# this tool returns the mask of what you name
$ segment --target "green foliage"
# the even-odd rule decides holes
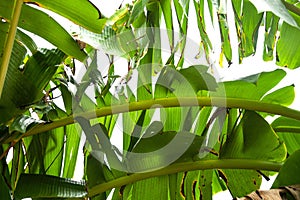
[[[40,198],[81,198],[85,197],[87,193],[83,182],[78,182],[53,176],[37,174],[22,174],[15,191],[15,199],[22,199],[27,197]]]
[[[294,185],[299,183],[299,177],[296,175],[299,170],[299,150],[297,150],[287,159],[285,163],[280,170],[278,175],[275,181],[272,186],[272,188],[277,188],[281,186],[290,185]]]
[[[112,199],[212,199],[213,194],[228,189],[233,196],[243,196],[259,188],[264,177],[271,171],[280,172],[272,187],[300,184],[296,177],[299,170],[300,126],[300,111],[289,108],[295,97],[295,85],[280,85],[287,73],[281,68],[223,82],[217,79],[213,67],[195,63],[185,60],[203,53],[209,62],[213,52],[220,52],[218,63],[231,65],[234,56],[238,56],[240,62],[246,57],[257,53],[259,29],[264,28],[263,60],[274,61],[279,65],[294,69],[299,67],[299,34],[300,14],[297,1],[254,1],[248,0],[232,1],[232,9],[224,1],[184,0],[138,0],[122,6],[110,17],[104,17],[98,8],[89,1],[57,1],[36,0],[32,1],[0,0],[0,60],[1,66],[0,97],[0,199],[20,199],[28,197],[35,199],[107,199],[111,192]],[[46,9],[70,20],[79,26],[78,32],[70,33],[49,15]],[[186,53],[190,46],[187,35],[192,30],[200,35],[199,52]],[[56,49],[42,49],[30,33],[40,36],[54,45]],[[121,78],[118,69],[118,55],[128,62],[126,76]],[[84,166],[82,182],[73,181],[76,165]],[[221,50],[216,49],[215,38],[210,36],[210,28],[217,33]],[[189,21],[191,13],[196,16],[197,27],[191,27]],[[266,119],[271,115],[280,115],[271,124]],[[233,43],[231,34],[237,34],[238,44]],[[83,150],[84,162],[76,159]],[[116,145],[114,138],[118,138],[122,145]],[[87,68],[79,67],[75,59]],[[179,34],[175,36],[175,29],[179,29]],[[231,30],[230,25],[237,28]],[[82,131],[86,137],[81,137]]]

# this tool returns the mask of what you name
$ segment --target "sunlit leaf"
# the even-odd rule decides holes
[[[293,85],[291,86],[287,86],[277,90],[263,97],[261,101],[264,102],[272,103],[277,104],[275,103],[287,106],[294,102],[295,94],[294,87]]]
[[[284,144],[278,137],[270,126],[260,115],[255,112],[246,110],[241,121],[233,133],[229,135],[227,139],[220,152],[220,158],[242,158],[264,160],[277,161],[281,161],[285,158],[286,154],[286,148]]]
[[[240,59],[241,61],[243,57],[245,57],[249,56],[255,53],[256,46],[257,40],[258,29],[260,25],[263,16],[262,14],[258,14],[256,9],[255,8],[251,3],[247,1],[243,1],[242,5],[242,9],[240,14],[236,16],[236,20],[238,36],[239,40],[239,50]],[[240,9],[241,5],[240,3],[232,3],[236,13],[237,12],[238,13]]]
[[[227,18],[226,14],[220,14],[222,13],[218,14],[218,18],[220,29],[221,34],[222,52],[225,56],[229,64],[230,62],[231,64],[232,57],[232,53],[230,40],[229,35],[229,28],[227,22]]]
[[[300,178],[298,175],[298,173],[300,169],[300,150],[297,150],[286,160],[284,164],[281,168],[278,175],[275,180],[272,186],[272,188],[277,188],[281,186],[285,186],[290,185],[299,184],[300,180]]]
[[[151,198],[156,199],[168,199],[168,180],[169,182],[168,176],[158,176],[160,177],[156,177],[140,181],[137,182],[132,185],[132,199],[148,199],[151,195]],[[146,190],[143,188],[151,188],[151,190],[147,189]]]
[[[182,172],[180,173],[174,174],[170,174],[169,177],[169,187],[170,199],[173,199],[184,200],[184,195],[181,193],[183,192],[182,189],[183,180],[185,176],[186,173]]]
[[[22,31],[18,29],[16,35],[16,40],[22,43],[30,50],[32,54],[36,53],[38,47],[37,46],[33,39]]]
[[[128,23],[132,23],[135,19],[136,18],[140,16],[138,15],[142,15],[144,13],[144,9],[148,3],[150,1],[148,0],[140,0],[136,1],[133,5],[133,6],[130,17],[128,21]]]
[[[78,124],[74,124],[64,127],[65,131],[65,135],[66,139],[65,145],[63,165],[63,174],[62,176],[66,178],[73,178],[75,171],[77,161],[77,157],[80,152],[80,148],[79,148],[81,137],[81,129]]]
[[[228,98],[235,98],[255,100],[261,100],[266,93],[273,88],[285,77],[286,73],[284,70],[279,69],[269,72],[264,72],[246,77],[239,80],[224,82],[221,84],[216,93],[210,93],[214,96],[226,96]],[[273,92],[273,94],[268,97],[272,98],[278,95],[280,96],[281,92],[285,90],[287,92],[288,90],[290,95],[286,98],[278,101],[284,105],[291,101],[293,98],[293,92],[290,87],[283,89],[279,89]],[[272,102],[275,102],[275,99],[273,99]],[[268,101],[272,100],[270,99]],[[285,97],[280,97],[283,98]],[[225,89],[225,93],[224,92]]]
[[[240,197],[245,195],[252,191],[259,189],[262,181],[262,177],[256,171],[252,170],[249,170],[225,169],[221,171],[223,171],[224,175],[225,176],[221,178],[227,178],[224,180],[230,192],[233,197]]]
[[[283,1],[277,0],[259,0],[261,1],[254,0],[250,0],[250,1],[256,8],[259,13],[269,11],[273,12],[276,15],[282,19],[287,23],[293,26],[298,26],[297,24],[288,11],[282,2]]]
[[[74,57],[79,60],[83,61],[86,57],[86,54],[80,50],[79,45],[75,41],[63,27],[47,14],[30,6],[24,4],[22,7],[22,10],[18,26],[26,30],[38,35],[47,40],[59,48],[64,52],[69,55]],[[3,0],[0,4],[0,12],[5,18],[9,18],[7,11],[5,11],[8,0]]]
[[[28,161],[30,166],[29,169],[30,173],[40,173],[58,176],[61,174],[62,168],[63,155],[64,141],[64,127],[59,127],[61,128],[54,129],[50,131],[33,137],[30,143],[27,147],[27,151]]]
[[[287,67],[292,69],[296,68],[300,66],[300,61],[299,63],[300,57],[300,37],[299,39],[300,30],[297,28],[290,25],[284,22],[280,30],[280,38],[279,38],[276,50],[277,50],[277,63],[278,65]]]
[[[273,14],[269,12],[266,13],[265,26],[265,39],[263,53],[263,58],[265,61],[269,61],[273,60],[274,56],[274,51],[276,40],[276,34],[278,30],[279,17],[278,17]]]
[[[59,0],[50,1],[44,0],[32,0],[34,1],[25,0],[24,2],[32,3],[40,7],[48,9],[58,14],[67,18],[75,23],[92,31],[100,34],[104,26],[106,20],[102,15],[95,5],[93,5],[90,1],[72,0],[59,1]]]
[[[208,56],[212,48],[212,44],[209,37],[207,33],[206,27],[207,22],[208,21],[204,20],[204,13],[206,9],[205,10],[204,2],[206,1],[202,0],[198,1],[194,0],[194,4],[196,12],[198,29],[201,37],[201,40],[203,44],[204,50],[207,55]],[[212,11],[213,9],[211,6],[210,9],[211,21],[213,21]]]
[[[159,2],[163,13],[166,26],[168,32],[167,32],[169,39],[169,44],[170,42],[171,51],[174,47],[174,41],[173,24],[173,18],[172,14],[171,1],[169,0],[163,0]]]
[[[212,193],[213,195],[219,192],[221,192],[227,190],[226,184],[223,179],[220,178],[218,173],[217,170],[215,170],[213,171],[212,184]]]
[[[300,148],[300,134],[299,136],[300,128],[300,122],[297,120],[296,120],[289,118],[284,117],[280,117],[278,118],[272,122],[272,128],[277,132],[279,137],[283,140],[287,148],[288,152],[290,155],[296,151]]]

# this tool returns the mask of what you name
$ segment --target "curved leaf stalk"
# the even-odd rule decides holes
[[[4,85],[5,79],[9,64],[10,58],[12,51],[14,43],[15,36],[17,31],[18,21],[19,23],[19,18],[21,13],[21,9],[23,4],[23,0],[16,0],[15,3],[14,10],[10,26],[8,33],[7,41],[5,43],[2,61],[0,71],[0,98],[1,98]]]
[[[300,127],[283,126],[279,126],[272,129],[276,132],[285,132],[296,133],[300,133]]]
[[[300,111],[291,109],[287,107],[276,104],[265,103],[263,102],[251,100],[233,98],[215,97],[180,97],[180,101],[177,97],[172,97],[170,98],[164,98],[148,100],[141,101],[104,107],[94,110],[76,114],[76,116],[80,116],[84,117],[88,119],[92,119],[96,117],[102,117],[114,114],[122,113],[141,110],[165,107],[175,107],[198,106],[212,106],[234,108],[239,108],[256,111],[263,112],[280,115],[291,118],[295,119],[300,120]],[[60,127],[68,125],[74,123],[74,116],[70,116],[50,123],[47,123],[38,125],[31,129],[23,135],[21,137],[32,135],[44,132]],[[9,138],[4,142],[11,142],[14,138]]]
[[[245,169],[260,170],[275,171],[279,171],[283,163],[256,160],[244,159],[220,159],[218,160],[204,160],[193,162],[187,162],[174,164],[158,170],[149,172],[141,173],[137,173],[115,179],[111,181],[97,185],[89,189],[88,190],[88,196],[91,197],[104,192],[110,189],[123,186],[137,181],[149,178],[154,177],[170,174],[187,171],[199,170],[216,169]]]
[[[300,16],[300,8],[299,8],[292,4],[287,2],[284,0],[282,0],[283,3],[288,10]]]

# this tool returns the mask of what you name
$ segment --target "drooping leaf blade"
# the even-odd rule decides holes
[[[263,97],[261,101],[264,102],[272,103],[276,104],[285,105],[283,106],[288,106],[292,103],[293,103],[295,96],[294,86],[293,85],[291,86],[287,86],[279,89]]]
[[[168,199],[168,180],[169,182],[168,176],[157,176],[159,177],[155,177],[137,182],[132,185],[132,199],[148,199],[151,195],[151,198],[156,199]],[[143,188],[153,188],[150,190],[146,190]]]
[[[82,182],[78,182],[67,179],[57,177],[53,176],[37,174],[22,174],[17,185],[14,195],[16,200],[20,200],[27,197],[36,198],[81,198],[86,197],[87,193],[85,184]]]
[[[38,35],[47,40],[59,48],[67,54],[74,57],[82,62],[86,58],[86,54],[82,51],[79,46],[76,42],[63,27],[47,14],[28,5],[23,5],[18,26],[26,30]],[[6,9],[7,0],[3,0],[0,4],[0,13],[4,16],[2,17],[8,18],[7,14]]]
[[[250,1],[256,8],[258,12],[259,13],[269,11],[273,12],[276,15],[282,19],[287,23],[291,25],[296,27],[298,26],[294,19],[293,18],[289,13],[282,1],[278,0],[263,0],[259,1],[255,0],[250,0]]]
[[[33,3],[43,8],[48,9],[58,14],[67,18],[77,24],[83,27],[96,33],[101,33],[107,19],[103,18],[103,17],[98,8],[89,1],[73,0],[60,1],[58,0],[51,1],[43,0],[36,0],[32,1],[26,0],[23,2]]]
[[[300,128],[300,122],[297,120],[289,118],[284,117],[280,117],[273,121],[271,125],[273,129],[277,132],[278,136],[284,141],[287,148],[287,150],[290,155],[296,151],[300,148],[300,134],[299,136]]]
[[[65,135],[66,139],[65,144],[64,157],[63,172],[62,177],[69,178],[73,178],[75,171],[77,160],[78,154],[80,153],[79,144],[80,146],[81,133],[81,129],[78,124],[72,124],[65,127],[64,128]]]
[[[278,65],[287,67],[291,69],[292,69],[296,68],[300,66],[300,61],[299,63],[300,57],[300,48],[299,43],[300,45],[300,40],[299,36],[300,30],[297,28],[290,25],[284,22],[280,30],[280,37],[278,41],[276,50],[277,52],[277,63]]]
[[[225,172],[224,173],[225,182],[230,192],[233,197],[240,197],[245,195],[252,191],[259,189],[262,181],[262,177],[259,174],[259,173],[253,170],[249,170],[229,169],[225,169],[221,171]]]
[[[239,53],[240,61],[245,57],[249,56],[255,53],[256,49],[257,38],[258,30],[259,27],[263,16],[263,14],[257,14],[257,10],[256,9],[249,1],[244,1],[241,5],[241,1],[233,1],[233,6],[235,14],[236,19],[236,23],[238,35],[239,43]],[[240,9],[240,8],[242,4],[242,9]]]
[[[28,59],[24,66],[22,66],[22,62],[25,55],[25,48],[19,45],[19,43],[15,43],[13,58],[11,61],[10,66],[7,73],[6,80],[4,87],[5,96],[4,94],[0,100],[0,109],[3,114],[0,118],[0,122],[5,122],[23,112],[25,108],[41,100],[43,96],[43,90],[49,82],[52,77],[55,73],[57,69],[56,65],[60,64],[63,60],[65,54],[59,50],[48,50],[38,51]]]

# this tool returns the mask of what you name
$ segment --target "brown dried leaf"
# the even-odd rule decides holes
[[[265,190],[257,190],[244,197],[238,198],[234,198],[237,200],[287,200],[288,198],[286,197],[291,196],[296,200],[300,200],[300,184],[297,185],[293,185],[289,186],[281,187],[277,189]]]

